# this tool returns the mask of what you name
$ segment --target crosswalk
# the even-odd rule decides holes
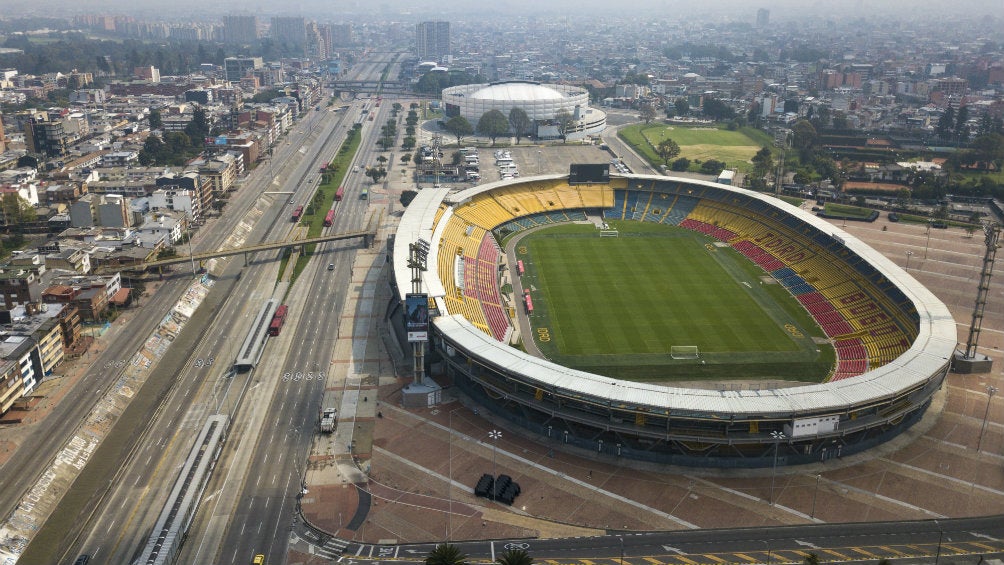
[[[331,537],[317,550],[316,555],[318,555],[332,560],[336,559],[344,553],[350,542],[342,539]]]

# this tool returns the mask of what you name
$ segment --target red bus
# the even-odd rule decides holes
[[[288,308],[287,305],[280,305],[276,310],[268,329],[268,336],[278,336],[284,323]]]
[[[294,223],[298,221],[301,217],[304,209],[302,205],[296,207],[292,214],[292,219],[290,220]]]
[[[518,274],[519,276],[523,276],[525,272],[524,265],[522,261],[523,260],[518,260],[517,263],[517,268]]]
[[[344,195],[344,186],[339,186],[336,192],[334,199],[336,201],[341,201]]]
[[[524,297],[526,312],[529,316],[533,314],[533,305],[530,293],[530,291],[526,289]]]
[[[327,215],[325,217],[323,224],[324,227],[328,227],[332,226],[334,218],[335,212],[333,209],[328,211]]]

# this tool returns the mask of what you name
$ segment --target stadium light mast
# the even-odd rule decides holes
[[[431,245],[423,239],[419,239],[414,243],[409,245],[409,251],[408,266],[411,272],[412,291],[414,295],[422,296],[422,273],[427,270],[427,258]],[[413,384],[420,385],[424,379],[424,354],[427,341],[427,337],[418,334],[414,339],[409,336],[413,352]],[[425,331],[427,335],[427,321],[425,321]]]
[[[770,505],[774,505],[774,489],[778,456],[779,443],[788,437],[782,432],[777,431],[773,431],[769,434],[774,440],[775,445],[771,480],[770,497]]]
[[[990,282],[996,258],[997,251],[1000,247],[1001,226],[995,223],[985,223],[983,227],[985,236],[985,251],[982,267],[978,281],[977,296],[975,302],[965,351],[956,351],[953,360],[953,370],[957,373],[969,374],[974,373],[985,373],[990,371],[992,367],[992,359],[985,355],[977,355],[977,348],[987,301],[990,289]]]

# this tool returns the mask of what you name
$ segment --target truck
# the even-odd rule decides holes
[[[322,410],[320,422],[320,431],[323,433],[333,433],[335,426],[337,410],[333,407],[327,407]]]

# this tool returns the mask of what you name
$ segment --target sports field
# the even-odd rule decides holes
[[[727,163],[729,167],[735,167],[745,171],[748,167],[750,159],[764,146],[770,144],[770,139],[760,133],[747,130],[732,130],[710,127],[684,127],[653,123],[648,125],[640,124],[625,127],[620,130],[620,135],[637,150],[643,153],[653,163],[662,164],[654,149],[665,138],[673,139],[680,147],[681,151],[679,157],[703,161],[714,159]]]
[[[762,273],[730,248],[715,246],[709,238],[680,228],[636,222],[619,222],[620,237],[600,237],[592,225],[563,225],[528,234],[515,248],[525,264],[524,288],[530,288],[534,302],[534,314],[530,317],[536,345],[552,360],[568,366],[616,377],[649,380],[735,377],[742,366],[744,375],[819,381],[829,366],[810,337],[822,333],[780,285],[761,284]],[[701,360],[675,360],[669,354],[673,345],[699,346]]]

